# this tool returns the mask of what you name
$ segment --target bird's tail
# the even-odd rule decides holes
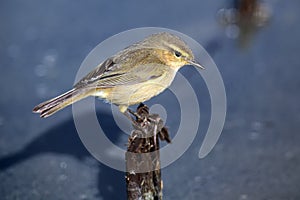
[[[53,114],[69,105],[78,101],[90,95],[90,92],[88,91],[83,91],[83,89],[75,89],[75,88],[61,95],[49,100],[42,103],[33,108],[33,112],[36,113],[40,113],[40,117],[45,118]]]

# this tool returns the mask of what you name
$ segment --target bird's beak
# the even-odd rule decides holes
[[[196,66],[194,67],[199,67],[201,69],[205,69],[203,66],[196,61],[194,60],[190,60],[187,62],[191,65]]]

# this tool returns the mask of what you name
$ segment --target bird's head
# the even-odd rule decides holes
[[[172,34],[165,32],[154,34],[150,36],[145,40],[152,44],[158,53],[158,55],[162,62],[163,62],[167,65],[177,70],[181,67],[185,65],[192,65],[199,68],[204,69],[204,67],[196,61],[195,61],[193,52],[192,51],[186,43],[180,38],[179,37]]]

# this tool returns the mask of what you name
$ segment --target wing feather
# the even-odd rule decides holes
[[[86,87],[91,88],[106,88],[118,86],[123,85],[133,85],[139,83],[145,82],[151,80],[153,80],[162,76],[165,71],[162,67],[166,67],[164,65],[156,64],[144,64],[146,65],[141,65],[134,68],[127,72],[128,73],[117,74],[106,76],[105,75],[101,77],[102,78],[92,84],[90,84]]]
[[[164,72],[164,68],[166,67],[157,57],[145,52],[141,55],[137,49],[133,51],[127,52],[126,56],[118,56],[112,57],[106,60],[100,64],[92,71],[88,74],[82,79],[73,87],[78,88],[103,88],[112,87],[120,85],[129,85],[139,83],[160,77]],[[129,59],[129,57],[133,58],[135,59]]]

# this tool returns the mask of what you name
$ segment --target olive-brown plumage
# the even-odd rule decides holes
[[[166,89],[172,82],[178,69],[183,66],[189,64],[199,67],[203,69],[201,65],[194,61],[194,56],[191,50],[185,42],[178,37],[169,33],[164,32],[151,35],[143,40],[128,47],[103,62],[99,65],[76,84],[74,85],[73,89],[59,96],[37,105],[32,111],[40,114],[41,117],[47,117],[61,109],[83,98],[90,96],[94,96],[99,97],[119,106],[121,112],[125,112],[129,106],[143,102],[157,95]]]

